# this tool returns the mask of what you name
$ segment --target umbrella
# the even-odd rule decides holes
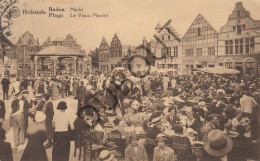
[[[117,67],[113,69],[113,73],[115,71],[122,71],[127,69],[123,67]]]

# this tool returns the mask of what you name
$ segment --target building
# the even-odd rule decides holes
[[[81,55],[86,55],[85,51],[80,48],[82,47],[78,44],[77,44],[76,40],[71,34],[67,34],[65,38],[66,39],[60,38],[56,38],[52,40],[51,39],[50,37],[46,38],[48,39],[44,41],[41,47],[44,48],[46,48],[52,46],[59,46],[71,49],[75,52]],[[64,57],[60,57],[61,59],[57,62],[56,66],[60,66],[62,68],[59,70],[68,70],[65,72],[69,73],[69,71],[76,69],[77,69],[77,73],[82,74],[84,69],[85,71],[86,69],[82,67],[85,67],[84,63],[84,59],[85,58],[81,59],[82,58],[75,60],[70,57],[67,58],[63,56]],[[43,64],[43,68],[48,69],[52,69],[53,67],[53,60],[49,59],[45,59],[45,60]],[[42,70],[44,70],[40,68],[42,67],[38,67],[38,69]],[[77,65],[77,67],[74,66]],[[75,62],[76,60],[76,64]],[[75,72],[74,73],[75,75]]]
[[[223,65],[229,68],[233,68],[239,70],[245,77],[246,75],[253,76],[260,76],[260,20],[255,20],[251,17],[249,12],[243,7],[242,2],[235,3],[235,8],[229,16],[227,22],[220,30],[218,41],[218,49],[219,51],[218,58],[220,62],[220,65]]]
[[[31,60],[31,55],[34,53],[38,52],[40,50],[40,46],[38,38],[36,40],[33,36],[29,31],[27,31],[20,37],[19,38],[17,44],[16,42],[16,46],[17,68],[17,72],[18,76],[30,76],[34,75],[34,64],[32,58]]]
[[[109,63],[109,59],[110,49],[108,44],[104,37],[103,38],[100,45],[99,50],[99,69],[103,70],[101,71],[106,71],[106,72],[110,70],[111,65]]]
[[[115,34],[109,46],[104,38],[102,40],[99,48],[98,49],[98,65],[99,69],[106,71],[110,71],[117,67],[121,67],[124,66],[124,65],[121,60],[121,59],[127,55],[128,50],[128,46],[124,45],[122,45],[120,40],[117,35],[118,34]],[[93,58],[92,59],[93,61]]]
[[[199,14],[184,35],[182,39],[182,56],[183,74],[187,74],[188,75],[192,74],[194,69],[204,67],[213,67],[218,65],[217,55],[218,51],[218,34],[217,32],[201,14]]]
[[[170,23],[165,27],[167,28],[162,28],[160,24],[158,23],[155,29],[157,38],[159,38],[161,42],[156,41],[156,57],[159,58],[160,58],[165,55],[165,58],[163,59],[157,59],[155,65],[158,69],[176,69],[180,75],[182,72],[182,56],[181,52],[182,50],[180,37],[179,35],[171,25],[171,23]],[[161,30],[161,32],[157,31],[160,30]]]
[[[16,74],[17,70],[17,62],[15,49],[15,45],[10,41],[3,35],[1,35],[0,38],[0,46],[1,44],[0,53],[0,76],[3,76],[5,74],[9,75],[10,74]]]
[[[126,68],[127,62],[131,65],[131,70],[135,73],[144,69],[147,69],[148,71],[148,65],[154,66],[155,64],[155,60],[151,57],[154,55],[155,49],[156,44],[154,39],[150,39],[152,40],[149,42],[145,39],[145,36],[142,43],[136,47],[137,46],[129,46],[128,48],[127,57],[124,58],[125,62],[125,66]]]

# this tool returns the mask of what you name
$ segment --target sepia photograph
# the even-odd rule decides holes
[[[260,161],[260,10],[260,0],[0,0],[0,161]]]

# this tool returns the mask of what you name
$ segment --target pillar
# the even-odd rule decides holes
[[[53,56],[53,75],[55,78],[56,74],[56,61],[55,60],[59,58],[55,56],[54,58]]]
[[[77,62],[78,58],[77,57],[73,57],[75,66],[74,71],[74,75],[77,75]]]
[[[84,77],[85,66],[84,59],[85,58],[81,58],[82,60],[82,76]]]

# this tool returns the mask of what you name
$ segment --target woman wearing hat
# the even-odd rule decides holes
[[[138,112],[139,106],[140,108],[140,103],[136,100],[132,101],[131,100],[130,105],[131,107],[128,109],[129,113],[124,116],[125,120],[125,121],[128,125],[141,126],[142,126],[142,116]]]
[[[165,145],[165,143],[167,140],[167,139],[165,135],[161,133],[162,134],[158,134],[156,138],[157,143],[157,147],[155,147],[153,157],[153,161],[175,161],[175,157],[174,152],[172,149]]]
[[[130,144],[128,146],[125,150],[125,161],[148,161],[148,157],[145,149],[142,145],[138,145],[138,139],[139,139],[135,134],[134,136],[130,136],[129,139]]]
[[[52,161],[67,161],[69,160],[70,148],[70,140],[69,125],[72,131],[73,129],[74,131],[74,120],[71,119],[71,115],[68,115],[70,114],[66,112],[67,107],[66,102],[62,101],[58,103],[57,110],[58,110],[54,115],[53,122],[54,120],[55,134],[54,132],[53,142],[52,157]]]
[[[44,122],[46,118],[46,116],[43,112],[39,111],[36,111],[35,118],[34,117],[35,122],[32,122],[29,127],[27,131],[28,142],[25,149],[21,159],[21,161],[48,161],[48,160],[44,145],[42,144],[45,142],[47,138],[45,130],[45,126]]]

